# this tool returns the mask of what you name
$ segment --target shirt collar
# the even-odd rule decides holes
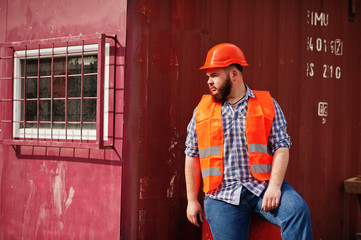
[[[245,99],[247,99],[248,101],[249,97],[254,98],[256,97],[252,90],[246,85],[245,84],[246,90],[246,94]]]

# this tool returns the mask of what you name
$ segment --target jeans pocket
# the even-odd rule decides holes
[[[203,199],[204,201],[208,199],[209,197],[207,194],[203,196],[205,197]]]

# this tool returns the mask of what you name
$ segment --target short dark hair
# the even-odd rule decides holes
[[[233,65],[234,66],[241,72],[243,72],[243,66],[242,66],[239,64],[236,63],[231,65],[232,66]]]
[[[237,63],[234,63],[232,64],[227,67],[226,66],[227,71],[230,71],[231,67],[236,67],[236,69],[242,73],[243,73],[243,66],[241,66],[241,65]]]

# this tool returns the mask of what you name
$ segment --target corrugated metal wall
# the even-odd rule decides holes
[[[2,144],[2,134],[0,130],[1,222],[0,239],[17,238],[31,223],[23,219],[27,211],[24,202],[29,196],[29,181],[36,177],[41,183],[56,175],[42,175],[41,168],[44,161],[48,170],[65,169],[68,183],[78,184],[73,202],[79,211],[70,213],[64,223],[80,227],[66,230],[77,236],[107,236],[113,239],[121,235],[123,239],[199,239],[202,233],[187,222],[185,214],[186,202],[184,178],[184,145],[187,124],[202,94],[207,93],[206,76],[198,68],[204,61],[208,49],[219,42],[233,42],[242,48],[250,65],[244,72],[246,82],[253,89],[270,90],[281,106],[289,123],[289,132],[293,141],[290,164],[286,178],[306,200],[310,207],[315,239],[354,239],[354,233],[361,230],[360,210],[355,195],[344,193],[343,180],[361,174],[360,105],[361,2],[357,0],[289,0],[270,1],[262,0],[199,0],[170,0],[101,1],[14,1],[0,0],[0,42],[6,42],[101,33],[117,34],[119,39],[118,86],[122,86],[122,76],[125,76],[125,87],[117,89],[116,96],[118,117],[122,115],[122,96],[124,90],[124,140],[123,144],[121,122],[116,122],[116,146],[119,156],[110,150],[98,151],[88,160],[57,156],[58,150],[51,149],[52,155],[39,158],[43,150],[34,147],[36,154],[28,148],[25,157],[21,157],[9,146]],[[353,21],[349,20],[349,2],[355,5],[355,14]],[[108,202],[97,199],[99,191],[107,196]],[[39,196],[39,201],[50,201],[49,196]],[[42,206],[34,205],[34,214]],[[122,68],[126,53],[126,69]],[[119,163],[123,154],[123,166]],[[107,227],[106,235],[101,229]],[[63,154],[72,155],[66,150]]]
[[[311,212],[315,239],[354,239],[354,232],[361,231],[360,212],[356,196],[344,193],[343,180],[361,173],[360,138],[360,18],[361,14],[360,1],[350,1],[354,5],[356,14],[351,23],[349,19],[349,1],[333,0],[284,1],[158,1],[129,1],[128,20],[126,102],[126,140],[126,159],[138,159],[125,166],[127,170],[139,177],[129,181],[131,188],[127,188],[127,195],[139,200],[139,207],[133,209],[133,214],[139,217],[133,221],[139,231],[139,236],[152,239],[181,238],[173,232],[184,232],[191,235],[188,225],[178,224],[185,215],[186,198],[184,189],[183,160],[184,141],[186,136],[186,126],[202,94],[207,92],[206,77],[198,68],[204,61],[208,49],[219,42],[232,42],[238,44],[244,52],[250,65],[245,70],[245,81],[252,89],[268,89],[282,107],[289,123],[289,132],[293,141],[290,163],[286,179],[296,188],[309,204]],[[169,188],[175,198],[169,199]],[[163,211],[171,206],[177,209]],[[131,142],[140,142],[135,147]]]

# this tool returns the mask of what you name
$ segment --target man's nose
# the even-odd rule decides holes
[[[207,83],[208,85],[212,85],[214,83],[212,78],[210,77],[209,76]]]

